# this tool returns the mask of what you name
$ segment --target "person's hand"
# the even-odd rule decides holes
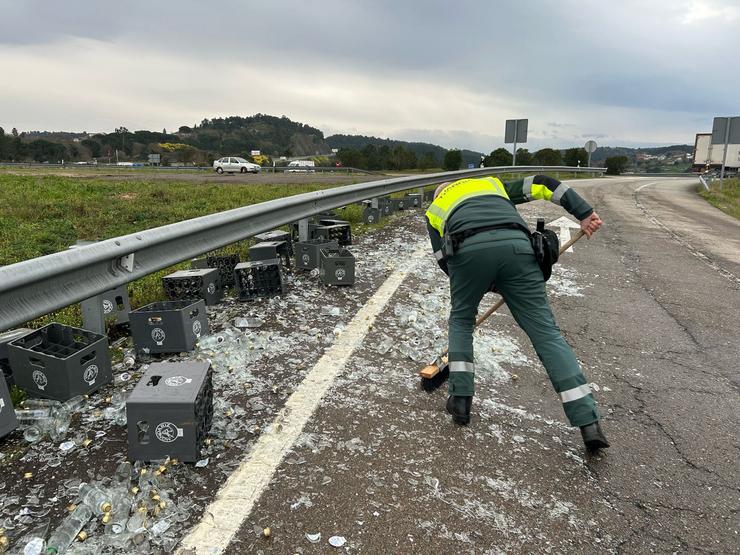
[[[599,229],[603,223],[603,222],[596,212],[592,212],[592,214],[580,222],[581,229],[587,236],[590,240],[591,235]]]

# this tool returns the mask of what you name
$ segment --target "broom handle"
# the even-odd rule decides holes
[[[481,316],[476,321],[475,326],[477,327],[485,321],[504,304],[504,300],[502,296],[497,302],[493,305]],[[559,254],[561,255],[576,242],[586,234],[582,230],[578,230],[571,239],[560,247]],[[447,354],[449,349],[447,348],[442,355],[443,357]]]

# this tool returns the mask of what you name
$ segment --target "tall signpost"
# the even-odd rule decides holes
[[[515,120],[506,120],[505,133],[505,144],[509,144],[513,143],[513,165],[516,166],[516,159],[517,143],[526,143],[527,141],[528,119],[517,119]]]
[[[725,172],[727,153],[729,144],[736,144],[740,143],[740,117],[715,117],[713,121],[713,127],[711,141],[711,145],[720,144],[724,145],[722,164],[720,176],[720,190],[723,190],[723,183]]]
[[[587,167],[591,167],[591,157],[592,153],[596,150],[597,146],[597,144],[594,140],[590,140],[585,143],[584,148],[588,154],[588,158]]]

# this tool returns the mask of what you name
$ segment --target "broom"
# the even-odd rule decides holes
[[[428,365],[423,368],[419,373],[421,380],[421,386],[423,390],[430,392],[439,388],[449,378],[449,364],[447,356],[448,348],[443,353]],[[504,299],[502,297],[481,316],[476,321],[475,326],[477,327],[485,321],[504,304]],[[561,255],[584,235],[583,230],[578,230],[572,238],[560,247],[559,254]]]

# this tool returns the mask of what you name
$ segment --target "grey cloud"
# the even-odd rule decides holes
[[[268,68],[288,74],[300,70],[311,71],[305,85],[321,90],[327,71],[347,74],[346,95],[352,95],[354,75],[375,78],[379,86],[387,80],[412,80],[428,82],[428,95],[432,98],[438,85],[454,83],[485,101],[489,97],[498,101],[501,111],[529,110],[534,133],[538,112],[545,111],[565,122],[551,121],[544,126],[565,132],[562,140],[578,139],[584,133],[578,116],[585,105],[603,113],[605,121],[613,110],[628,109],[645,111],[644,126],[664,124],[666,111],[685,121],[683,129],[692,129],[718,112],[736,112],[740,73],[726,72],[721,52],[740,52],[737,22],[711,19],[682,24],[689,4],[670,1],[587,4],[574,0],[502,3],[479,0],[443,1],[327,0],[317,3],[294,0],[266,2],[179,0],[132,0],[116,3],[93,3],[82,0],[49,3],[41,0],[0,0],[0,42],[13,52],[29,47],[49,52],[71,40],[103,41],[135,56],[164,58],[202,64],[227,63],[242,71],[263,72]],[[287,102],[282,111],[291,116],[297,108]],[[214,93],[206,82],[202,87],[203,98]],[[166,75],[160,83],[152,83],[151,89],[165,88]],[[74,64],[76,60],[59,60],[59,64]],[[715,3],[732,7],[733,1]],[[561,137],[542,132],[541,137]],[[454,140],[468,141],[462,134]],[[346,128],[355,124],[348,118]]]

